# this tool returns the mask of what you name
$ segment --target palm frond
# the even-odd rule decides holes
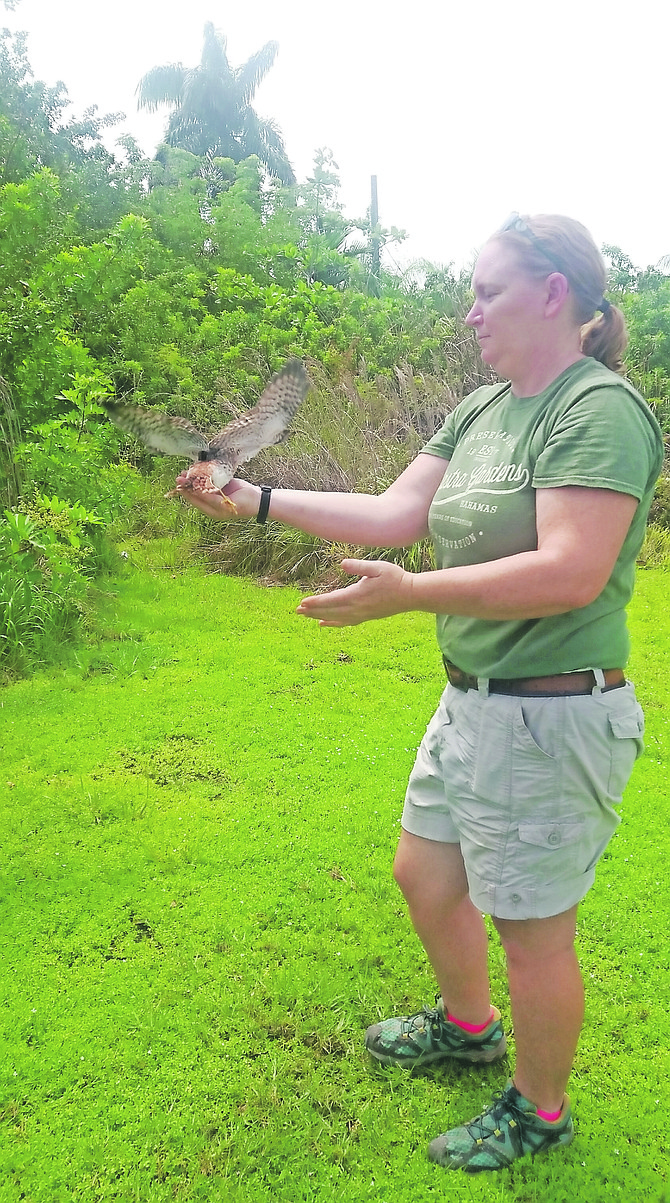
[[[279,47],[279,43],[275,41],[269,41],[244,64],[235,71],[235,76],[238,93],[243,103],[248,104],[251,100],[257,88],[274,63]]]
[[[287,155],[281,133],[277,124],[270,119],[261,119],[251,107],[245,109],[243,141],[248,154],[256,154],[271,175],[275,176],[285,185],[295,184],[295,175]]]
[[[137,86],[138,108],[144,108],[151,112],[156,111],[158,107],[164,105],[179,107],[182,102],[182,93],[185,79],[187,72],[180,62],[153,68],[142,77]]]
[[[188,151],[192,154],[200,157],[201,153],[199,147],[207,141],[206,132],[201,123],[195,115],[184,113],[181,108],[171,114],[165,135],[165,143],[169,146]]]
[[[337,249],[338,253],[346,257],[358,258],[370,252],[370,248],[367,242],[357,241],[349,242],[345,239],[338,244]]]

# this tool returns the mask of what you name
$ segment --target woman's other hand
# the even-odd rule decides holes
[[[339,627],[356,625],[370,620],[383,618],[412,609],[413,574],[407,572],[397,565],[382,561],[371,561],[348,559],[341,561],[342,570],[361,579],[346,587],[323,594],[303,598],[295,613],[318,620],[320,626]]]

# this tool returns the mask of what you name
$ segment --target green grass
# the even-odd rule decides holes
[[[647,749],[624,800],[623,822],[580,913],[579,945],[587,987],[587,1019],[570,1087],[578,1131],[572,1147],[491,1177],[450,1176],[425,1160],[425,1145],[435,1134],[475,1113],[506,1079],[507,1067],[445,1068],[411,1076],[370,1066],[362,1050],[361,1029],[381,1015],[415,1008],[433,996],[434,985],[390,872],[406,775],[442,684],[430,617],[411,615],[350,630],[322,630],[292,614],[299,594],[176,568],[153,575],[132,570],[98,599],[99,640],[65,670],[19,682],[0,693],[2,748],[2,1006],[0,1076],[0,1202],[205,1200],[248,1203],[413,1203],[446,1198],[489,1203],[660,1202],[670,1175],[670,1027],[667,1016],[668,637],[667,574],[642,571],[631,619],[636,651],[630,668],[648,715]],[[500,945],[492,939],[491,965],[496,1001],[510,1025]]]

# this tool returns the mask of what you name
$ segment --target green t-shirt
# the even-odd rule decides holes
[[[634,495],[639,504],[610,579],[597,600],[582,608],[546,618],[503,621],[437,615],[438,642],[444,655],[463,670],[474,675],[509,679],[552,674],[590,667],[624,667],[630,652],[625,610],[633,591],[635,562],[643,540],[649,507],[664,455],[660,428],[643,399],[629,383],[589,357],[572,365],[539,395],[522,398],[513,397],[510,384],[482,386],[458,405],[423,450],[451,461],[430,506],[429,525],[439,569],[481,563],[537,548],[535,489],[574,485],[605,488]]]

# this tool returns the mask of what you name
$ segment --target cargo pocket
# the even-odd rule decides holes
[[[546,888],[549,883],[564,879],[568,881],[584,870],[580,862],[583,858],[581,843],[585,825],[583,821],[576,818],[541,822],[529,820],[520,821],[518,828],[520,869],[525,883]]]
[[[544,822],[526,821],[519,823],[519,838],[521,842],[554,851],[574,843],[581,838],[584,827],[584,821],[576,819]]]
[[[608,716],[610,729],[612,734],[610,771],[608,787],[608,792],[614,801],[619,801],[628,782],[636,759],[641,755],[644,749],[643,735],[644,731],[644,717],[642,709],[638,704],[635,709],[622,714],[610,712]]]

